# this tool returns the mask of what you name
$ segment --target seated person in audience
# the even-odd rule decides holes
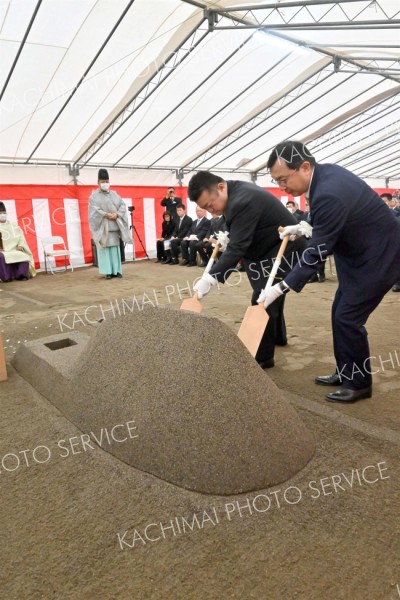
[[[180,248],[182,240],[188,235],[190,229],[193,222],[191,218],[185,214],[185,210],[186,210],[184,205],[177,206],[177,213],[178,221],[175,226],[171,240],[171,260],[170,265],[174,265],[179,264],[178,255],[179,257]]]
[[[210,220],[206,218],[206,211],[196,206],[196,213],[197,219],[192,224],[188,234],[182,241],[181,246],[182,260],[181,266],[190,266],[188,267],[196,266],[197,245],[205,236],[209,228]]]
[[[17,223],[8,221],[5,204],[0,201],[0,278],[2,282],[8,282],[14,280],[26,280],[36,275],[32,253],[29,248],[26,241],[22,230]]]
[[[156,262],[170,262],[170,249],[166,250],[164,242],[170,239],[173,233],[175,227],[175,223],[173,221],[169,212],[165,211],[163,214],[162,230],[161,237],[157,241],[157,258]]]
[[[216,237],[219,231],[225,232],[227,228],[226,227],[224,214],[217,217],[213,217],[208,223],[209,227],[207,232],[204,238],[200,241],[196,243],[196,250],[199,254],[202,262],[200,266],[205,267],[213,251],[215,245],[217,241]]]

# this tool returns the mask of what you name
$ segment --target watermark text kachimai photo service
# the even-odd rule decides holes
[[[303,492],[298,486],[290,486],[270,492],[254,494],[254,496],[228,502],[218,508],[214,506],[190,515],[175,516],[163,521],[154,520],[131,531],[127,530],[122,533],[117,533],[117,541],[121,550],[129,548],[141,547],[170,537],[174,537],[219,524],[224,520],[229,521],[235,519],[264,514],[271,510],[278,510],[287,505],[295,505],[304,500],[310,502],[316,501],[327,496],[333,496],[357,487],[373,485],[390,478],[385,460],[376,464],[368,465],[362,468],[353,468],[351,472],[336,474],[310,481]]]
[[[39,444],[32,448],[27,448],[17,451],[7,452],[1,456],[0,465],[0,475],[9,472],[14,472],[21,468],[27,468],[37,464],[41,464],[48,463],[54,455],[64,458],[78,454],[82,454],[90,450],[94,450],[96,445],[104,449],[114,444],[120,444],[139,437],[136,431],[137,428],[134,420],[123,423],[117,424],[111,427],[103,427],[99,431],[80,434],[61,439],[56,442],[47,445]]]

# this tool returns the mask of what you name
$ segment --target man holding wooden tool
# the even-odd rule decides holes
[[[296,141],[286,141],[277,145],[270,156],[267,165],[273,177],[281,189],[294,196],[305,194],[309,200],[311,223],[313,227],[310,245],[292,272],[285,277],[284,286],[299,293],[316,270],[317,248],[324,244],[327,255],[334,255],[339,284],[332,307],[332,323],[334,354],[336,361],[336,371],[333,375],[316,377],[315,383],[322,385],[341,386],[339,390],[327,395],[328,401],[348,403],[372,396],[372,375],[368,342],[365,324],[369,316],[400,277],[400,222],[375,191],[355,175],[340,166],[331,164],[317,164],[307,147]],[[258,301],[263,303],[266,308],[282,294],[281,288],[276,285],[263,291]],[[285,227],[281,235],[298,234],[298,226]]]
[[[252,304],[257,306],[257,300],[267,281],[280,246],[278,227],[298,224],[296,220],[276,197],[258,186],[251,183],[239,181],[225,181],[220,177],[207,171],[200,171],[191,178],[188,188],[188,196],[200,207],[208,211],[214,216],[225,215],[226,223],[229,233],[229,244],[219,260],[211,269],[209,273],[205,273],[193,288],[200,300],[218,282],[223,284],[235,268],[239,260],[243,259],[246,272],[253,290]],[[274,354],[275,344],[282,345],[287,344],[284,316],[284,294],[268,307],[269,319],[255,357],[262,368],[274,367]],[[277,274],[277,281],[287,275],[308,244],[304,238],[299,238],[289,243]]]

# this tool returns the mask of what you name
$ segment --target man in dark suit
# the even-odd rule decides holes
[[[239,181],[227,181],[207,171],[200,171],[190,179],[187,195],[199,206],[216,216],[225,215],[226,225],[229,232],[229,244],[209,273],[204,275],[194,287],[200,299],[218,282],[224,283],[236,267],[239,260],[243,259],[244,267],[253,290],[252,305],[256,305],[258,296],[268,280],[269,274],[280,246],[278,226],[296,225],[296,220],[276,197],[258,186],[251,183]],[[275,344],[283,345],[287,344],[284,316],[284,295],[268,307],[269,320],[255,358],[262,368],[274,367],[274,356]],[[280,278],[290,271],[296,258],[296,252],[301,252],[307,245],[303,237],[288,243],[287,251],[277,276]]]
[[[196,249],[200,256],[202,261],[200,266],[205,267],[212,253],[214,248],[213,244],[217,243],[217,235],[219,231],[226,232],[226,226],[225,219],[224,215],[222,215],[218,217],[213,217],[209,222],[209,226],[208,230],[205,235],[200,241],[196,243]]]
[[[333,375],[317,377],[316,384],[341,386],[341,389],[327,395],[328,400],[336,402],[352,402],[372,396],[372,380],[369,349],[365,324],[369,316],[400,276],[400,223],[378,195],[363,181],[342,167],[330,164],[318,164],[307,148],[301,142],[287,141],[278,144],[271,154],[267,164],[273,178],[285,192],[295,196],[305,193],[310,205],[311,223],[313,227],[311,244],[291,273],[286,276],[284,281],[263,292],[258,300],[266,306],[291,289],[299,293],[315,271],[318,260],[318,248],[323,247],[325,253],[334,255],[339,284],[332,308],[333,345],[336,362],[336,371]],[[296,228],[288,227],[284,233],[297,234]]]
[[[170,265],[174,265],[179,264],[178,258],[181,244],[183,239],[187,236],[193,222],[191,218],[185,214],[185,208],[182,204],[177,207],[177,216],[178,220],[175,226],[174,232],[171,238],[171,260]]]
[[[196,211],[197,219],[192,224],[187,236],[182,240],[181,245],[182,260],[181,266],[190,266],[188,267],[196,266],[197,245],[201,239],[203,239],[209,227],[209,219],[206,218],[206,213],[207,212],[196,206]]]
[[[182,199],[175,196],[175,191],[173,187],[168,189],[167,194],[161,202],[161,206],[165,207],[165,208],[171,215],[172,220],[177,223],[179,219],[177,213],[177,207],[182,205]]]

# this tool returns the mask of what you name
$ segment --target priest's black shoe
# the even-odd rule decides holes
[[[337,386],[342,384],[341,380],[338,374],[336,373],[331,374],[333,375],[325,376],[319,376],[315,378],[315,383],[320,385],[331,386]]]
[[[342,389],[332,393],[327,394],[326,398],[331,402],[346,403],[353,403],[360,400],[372,397],[372,386],[365,388],[357,390],[347,389]]]

